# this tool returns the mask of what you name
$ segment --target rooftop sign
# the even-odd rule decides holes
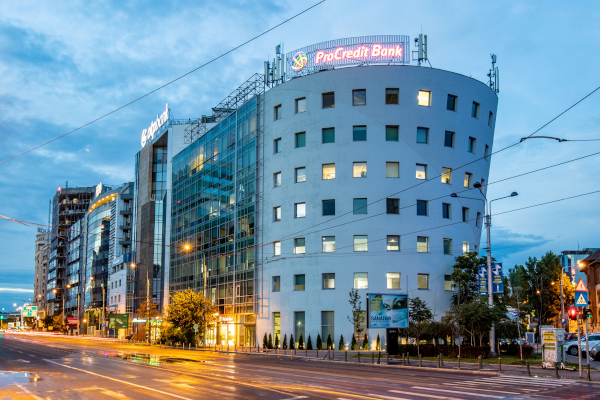
[[[169,117],[169,107],[167,103],[165,110],[161,115],[157,115],[156,120],[152,121],[150,126],[148,129],[144,129],[142,133],[141,140],[141,144],[143,148],[147,142],[153,140],[155,134],[162,125],[168,121]]]

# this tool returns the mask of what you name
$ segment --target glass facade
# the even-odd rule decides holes
[[[85,284],[85,304],[87,308],[102,308],[102,289],[101,284],[106,285],[108,272],[111,212],[112,200],[95,208],[88,214],[87,221],[87,242]]]
[[[153,147],[152,170],[152,195],[155,200],[154,215],[154,240],[152,278],[152,297],[155,301],[159,301],[159,306],[162,305],[163,272],[164,264],[164,235],[166,206],[167,180],[167,147]]]

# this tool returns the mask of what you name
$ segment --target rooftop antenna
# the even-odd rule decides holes
[[[68,188],[68,181],[66,181],[65,189],[66,188]]]
[[[272,62],[266,61],[264,63],[264,81],[266,86],[276,85],[279,83],[283,82],[285,71],[285,58],[283,48],[283,44],[280,44],[275,47],[275,56],[272,60]]]
[[[499,93],[499,72],[498,67],[495,66],[495,65],[497,61],[497,57],[495,54],[491,54],[492,63],[492,67],[487,75],[489,79],[488,84],[488,85],[496,94]]]
[[[421,32],[418,37],[414,39],[417,50],[413,51],[413,61],[417,60],[419,67],[422,62],[428,61],[427,50],[427,35],[423,35]],[[415,54],[418,56],[415,58]]]

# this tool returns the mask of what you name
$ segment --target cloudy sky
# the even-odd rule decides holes
[[[134,154],[140,149],[140,133],[168,102],[176,119],[201,116],[255,72],[262,73],[263,61],[274,54],[274,46],[283,41],[286,51],[331,39],[374,34],[402,34],[414,37],[422,31],[428,35],[431,66],[487,81],[491,53],[497,53],[501,79],[494,150],[520,141],[600,85],[598,55],[600,4],[585,0],[570,6],[558,1],[481,2],[473,1],[328,0],[303,15],[170,86],[94,124],[22,157],[0,164],[0,215],[46,224],[49,200],[59,186],[87,186],[101,183],[116,184],[134,179]],[[0,162],[86,123],[183,74],[316,3],[309,1],[232,1],[224,2],[126,2],[1,2],[0,11]],[[600,246],[598,202],[597,194],[494,217],[492,240],[494,256],[509,266],[550,251]],[[519,196],[494,203],[493,214],[600,189],[596,176],[600,161],[599,155],[584,160],[491,185],[488,198],[498,198],[517,190]],[[30,299],[34,272],[34,229],[0,220],[0,309]],[[600,141],[563,143],[536,138],[493,156],[490,182],[600,151]],[[600,90],[538,134],[571,139],[600,139]]]

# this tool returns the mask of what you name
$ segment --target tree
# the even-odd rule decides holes
[[[479,291],[478,268],[481,265],[487,265],[487,257],[479,257],[478,253],[474,252],[467,252],[460,256],[456,257],[456,262],[453,266],[453,270],[450,276],[452,282],[458,289],[452,297],[452,305],[463,303],[467,303],[479,297]]]
[[[340,340],[338,346],[338,350],[344,350],[345,348],[345,344],[344,339],[342,334],[340,337]]]
[[[267,349],[268,348],[268,344],[267,333],[265,332],[263,339],[263,349]]]
[[[417,351],[420,355],[420,347],[419,347],[421,336],[426,328],[426,326],[431,320],[433,316],[431,311],[425,302],[418,297],[409,299],[409,307],[410,311],[409,318],[409,329],[411,336],[415,338],[417,343]]]
[[[52,324],[53,326],[53,330],[56,331],[60,331],[64,333],[66,331],[66,327],[63,320],[63,314],[58,314],[53,316]]]
[[[307,350],[313,350],[313,348],[310,334],[309,334],[306,345]]]
[[[283,350],[287,350],[288,345],[287,342],[287,334],[284,334],[284,336],[282,344],[282,348]]]
[[[351,344],[351,350],[358,350],[358,345],[355,334],[354,336],[353,334]]]
[[[322,350],[322,340],[320,336],[320,334],[318,334],[316,342],[316,346],[317,350]]]
[[[368,334],[366,332],[365,334],[362,346],[363,350],[369,350],[370,347],[369,344]]]
[[[289,346],[291,350],[295,349],[295,344],[293,334],[291,334],[290,337],[290,343],[289,341],[290,346]]]
[[[377,335],[376,344],[376,350],[381,350],[381,342],[379,334]]]
[[[195,342],[196,336],[194,325],[198,325],[198,330],[204,334],[210,324],[216,322],[216,315],[217,308],[200,293],[187,288],[187,290],[175,293],[170,296],[170,303],[167,309],[167,315],[165,319],[180,333],[187,343],[191,343]]]
[[[140,306],[135,312],[135,318],[146,320],[146,326],[145,324],[146,334],[149,341],[150,338],[150,334],[149,336],[150,328],[150,321],[157,318],[161,316],[160,312],[158,310],[158,304],[153,302],[152,300],[149,301],[145,300],[140,304]]]
[[[501,303],[496,303],[492,306],[489,305],[487,297],[479,297],[468,303],[461,305],[462,309],[462,323],[466,332],[470,334],[472,339],[470,343],[475,344],[475,338],[479,337],[479,345],[483,346],[483,339],[488,334],[493,324],[496,324],[506,316],[506,307]]]
[[[365,322],[365,316],[362,310],[362,304],[361,297],[357,289],[352,289],[349,293],[349,302],[351,306],[351,311],[353,313],[349,316],[347,316],[348,321],[353,325],[354,329],[354,335],[360,338],[360,335],[364,329],[363,327]]]
[[[274,348],[278,349],[280,345],[279,336],[277,333],[275,336],[275,339]]]
[[[304,343],[303,336],[304,335],[300,334],[298,345],[298,349],[301,350],[305,349],[304,348]]]
[[[328,334],[327,343],[327,349],[332,349],[334,348],[333,343],[333,341],[331,337],[331,334]]]
[[[268,349],[273,349],[273,346],[272,335],[269,333],[268,337],[267,346]]]

